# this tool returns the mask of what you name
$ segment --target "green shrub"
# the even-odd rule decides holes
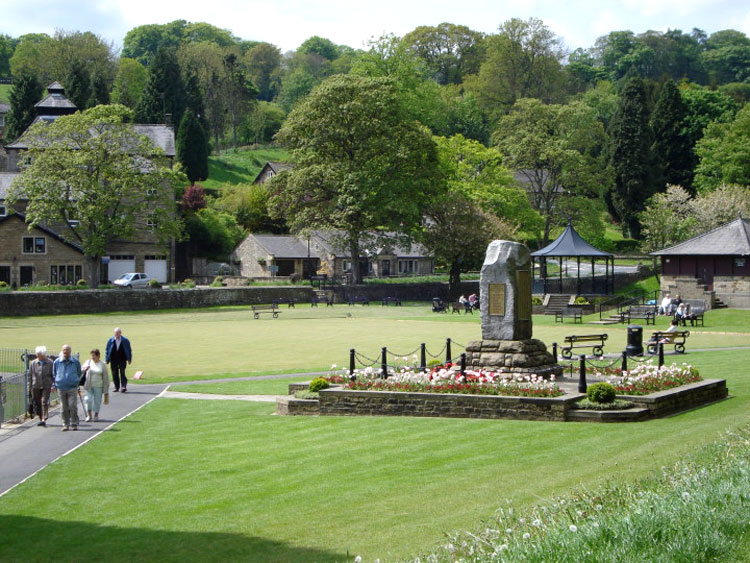
[[[542,305],[543,303],[543,299],[540,297],[536,296],[532,296],[532,305]]]
[[[189,278],[188,278],[179,283],[179,287],[182,288],[194,288],[197,286],[196,285],[195,281]]]
[[[8,284],[4,281],[0,281],[0,288],[7,288],[8,286]]]
[[[309,391],[313,392],[317,392],[323,389],[329,388],[330,386],[329,382],[324,378],[320,377],[312,380],[309,385]]]
[[[87,281],[83,279],[79,279],[76,283],[77,286],[82,287],[88,287]]]
[[[598,403],[591,401],[588,399],[581,399],[574,404],[574,408],[588,410],[623,410],[631,408],[635,405],[633,402],[625,400],[617,399],[609,403]]]
[[[221,287],[223,286],[224,278],[223,276],[216,276],[213,281],[210,285],[212,287]]]
[[[616,399],[616,389],[611,385],[602,381],[601,383],[595,383],[588,387],[587,394],[588,399],[593,402],[602,404],[611,403]]]
[[[586,297],[582,296],[577,296],[574,302],[577,305],[589,305],[590,303],[588,299]]]
[[[162,285],[159,281],[155,279],[150,279],[148,285],[151,288],[157,288],[157,289],[162,287]]]
[[[301,390],[295,392],[294,397],[298,399],[319,399],[319,393],[308,390]]]

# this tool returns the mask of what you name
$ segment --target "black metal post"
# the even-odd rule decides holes
[[[354,348],[352,348],[351,350],[350,348],[349,369],[349,375],[351,380],[355,379],[354,373],[355,369],[355,357],[356,353]]]
[[[658,367],[661,368],[664,364],[664,343],[659,341],[658,346]]]
[[[381,378],[386,379],[388,374],[387,369],[387,348],[383,346],[381,354]]]
[[[552,345],[552,349],[553,361],[556,363],[558,360],[558,346],[557,342],[553,342]]]
[[[622,354],[622,359],[621,370],[624,374],[628,369],[627,363],[627,359],[628,355],[627,356],[627,351],[623,351]]]
[[[426,345],[425,343],[421,343],[420,348],[420,371],[424,373],[426,370]]]
[[[463,352],[460,357],[460,372],[461,376],[465,376],[466,366],[466,354],[467,353]]]
[[[452,362],[451,361],[452,357],[451,350],[451,339],[447,337],[446,342],[446,363]]]
[[[587,389],[586,374],[586,368],[585,363],[586,355],[580,355],[579,357],[580,361],[579,376],[578,393],[586,393]]]

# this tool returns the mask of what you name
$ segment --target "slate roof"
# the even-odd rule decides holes
[[[62,109],[75,111],[78,107],[60,92],[49,93],[45,98],[35,104],[35,107],[40,114],[45,110],[53,109],[58,110]]]
[[[267,169],[270,169],[275,175],[282,171],[292,169],[295,165],[292,163],[272,162],[268,161],[263,167],[254,180],[253,183],[258,183],[263,176]]]
[[[3,102],[0,102],[0,114],[8,113],[10,110],[10,105]]]
[[[658,256],[703,255],[742,256],[750,255],[750,221],[741,217],[676,245],[651,253],[651,255]]]
[[[58,233],[42,225],[36,225],[34,228],[39,230],[78,252],[83,253],[81,247],[65,239]],[[17,219],[25,223],[26,223],[26,218],[24,214],[16,212],[0,218],[0,224],[8,220]]]
[[[308,254],[312,258],[318,258],[314,252],[308,252],[307,242],[303,243],[299,238],[293,236],[271,235],[251,235],[257,242],[261,246],[266,250],[268,254],[277,258],[307,258]]]
[[[14,173],[4,172],[0,174],[0,200],[4,200],[7,199],[7,195],[13,181],[20,173]]]
[[[429,256],[426,249],[423,245],[416,243],[406,246],[394,243],[386,245],[380,245],[368,252],[363,250],[362,255],[375,256],[383,254],[391,254],[400,258],[424,258]],[[342,233],[334,231],[314,231],[311,236],[313,236],[321,247],[328,253],[338,258],[349,258],[349,253],[348,249],[344,248],[339,238]],[[387,233],[392,236],[396,233]]]
[[[577,256],[584,257],[611,257],[612,254],[600,250],[585,241],[574,229],[570,221],[566,228],[560,236],[554,241],[545,247],[531,254],[531,256],[539,257],[544,256],[571,257]]]
[[[171,126],[160,124],[134,124],[134,128],[137,133],[147,136],[155,145],[163,150],[167,156],[175,157],[175,143],[174,132]]]

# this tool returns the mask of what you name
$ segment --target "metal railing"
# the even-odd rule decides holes
[[[8,349],[0,348],[0,424],[7,421],[23,416],[28,408],[28,386],[26,373],[28,369],[28,351],[24,349]]]

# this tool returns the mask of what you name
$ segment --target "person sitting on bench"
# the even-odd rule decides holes
[[[662,337],[659,341],[659,343],[668,344],[672,344],[672,339],[666,334],[678,331],[679,322],[676,318],[671,321],[670,327],[662,333]]]

